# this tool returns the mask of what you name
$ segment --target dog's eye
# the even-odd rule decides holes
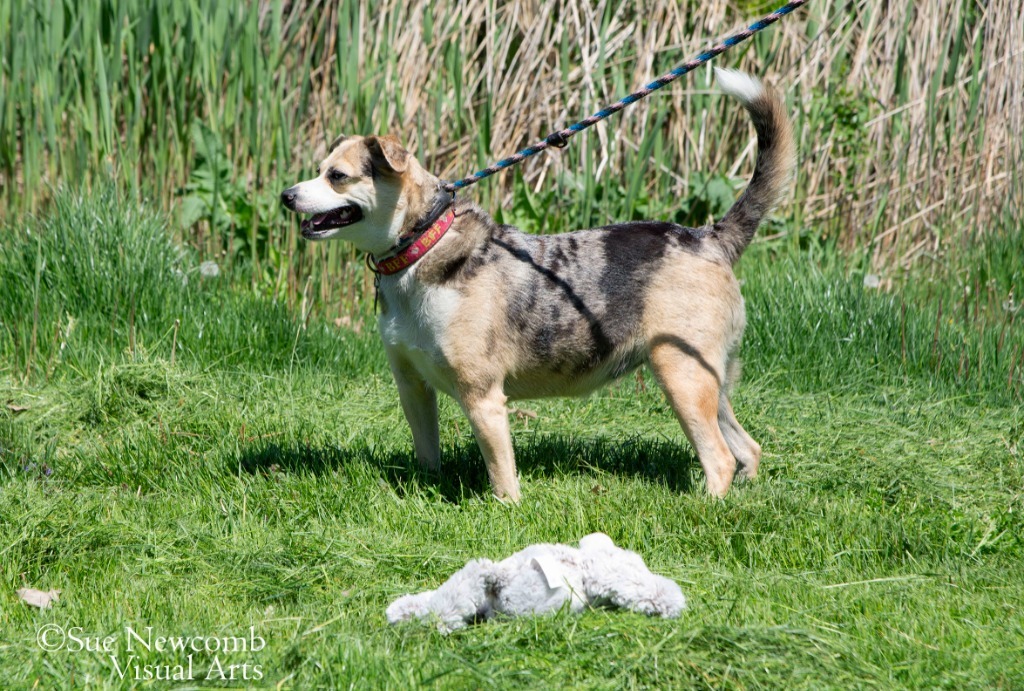
[[[335,182],[339,182],[343,180],[349,176],[340,171],[336,169],[331,169],[328,173],[328,177],[330,181]]]

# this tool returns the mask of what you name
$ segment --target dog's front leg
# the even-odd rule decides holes
[[[435,471],[440,468],[440,448],[438,422],[438,410],[436,392],[404,357],[388,349],[387,354],[391,370],[398,389],[401,406],[412,431],[415,450],[418,462],[424,468]]]
[[[460,404],[469,420],[476,439],[484,457],[493,491],[496,497],[518,503],[520,496],[506,403],[507,399],[499,384],[484,390],[460,390]]]

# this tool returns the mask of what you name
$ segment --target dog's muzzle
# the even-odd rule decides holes
[[[303,219],[300,226],[303,237],[307,239],[317,239],[325,235],[330,231],[347,226],[362,220],[363,216],[362,210],[358,206],[352,205],[345,205],[326,212],[312,215],[308,218]],[[298,211],[297,202],[299,194],[296,185],[283,191],[280,196],[282,205],[293,211]]]

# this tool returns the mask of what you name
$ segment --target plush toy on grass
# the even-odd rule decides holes
[[[497,563],[484,558],[470,561],[436,590],[401,597],[388,607],[385,615],[391,624],[414,619],[434,619],[441,631],[446,633],[499,614],[515,616],[551,612],[568,603],[570,611],[579,612],[587,606],[610,606],[668,618],[677,617],[686,606],[685,599],[678,585],[670,579],[652,573],[638,554],[618,547],[604,533],[593,533],[581,539],[579,548],[556,544],[533,545]]]

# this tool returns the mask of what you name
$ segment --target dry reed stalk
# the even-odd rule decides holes
[[[525,0],[513,3],[467,0],[262,2],[240,7],[234,20],[190,3],[123,0],[128,15],[159,11],[177,20],[168,36],[152,35],[149,49],[129,43],[130,31],[97,30],[103,19],[83,6],[67,10],[88,23],[66,22],[63,36],[39,14],[21,11],[28,0],[0,0],[0,10],[38,24],[38,41],[67,48],[60,56],[41,51],[22,74],[0,70],[0,91],[18,100],[14,109],[1,105],[0,192],[13,210],[38,208],[53,183],[76,176],[67,168],[85,164],[84,177],[115,162],[125,180],[160,180],[150,193],[172,208],[197,163],[189,129],[193,121],[216,123],[235,178],[250,181],[252,199],[269,196],[311,168],[318,148],[337,133],[397,133],[441,177],[458,178],[600,108],[772,8],[764,2],[645,0],[636,4],[599,0]],[[823,0],[809,5],[715,62],[764,75],[785,91],[797,121],[801,166],[792,202],[779,215],[810,222],[813,229],[838,235],[842,247],[870,246],[879,265],[914,260],[920,250],[998,222],[1008,204],[1024,204],[1021,178],[1011,172],[1024,161],[1024,2],[1017,0],[893,3],[882,0]],[[646,166],[641,193],[665,210],[691,194],[693,174],[709,170],[743,179],[750,174],[753,132],[742,112],[714,95],[708,72],[700,71],[579,137],[568,150],[530,159],[521,170],[528,189],[555,189],[565,198],[577,193],[562,182],[593,177],[603,189],[627,188],[631,172]],[[274,227],[272,246],[287,262],[283,279],[294,302],[310,272],[345,264],[353,255],[305,246],[272,205],[250,227]],[[505,174],[467,192],[493,209],[510,204],[515,175]],[[203,221],[191,230],[188,238],[206,254],[219,254],[237,239]],[[77,75],[95,73],[97,50],[112,76],[108,88],[109,128],[97,113],[99,87]],[[587,223],[633,211],[607,204],[590,208]],[[639,146],[655,135],[658,153],[650,162],[636,160]],[[247,29],[247,12],[257,12],[257,36]],[[318,280],[317,295],[339,295]],[[56,104],[67,104],[60,119],[50,118]],[[661,113],[666,114],[658,132],[650,131]]]

